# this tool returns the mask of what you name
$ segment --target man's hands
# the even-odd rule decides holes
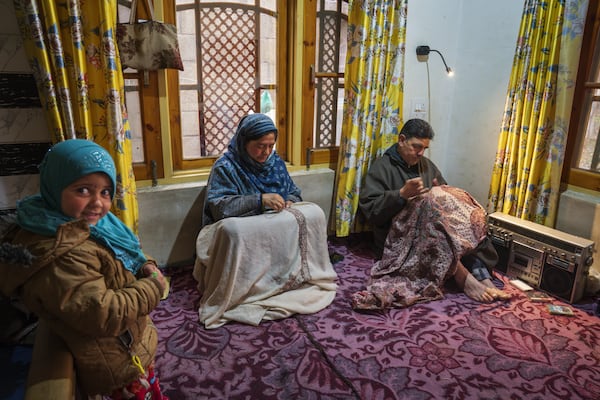
[[[291,206],[294,203],[290,201],[285,201],[279,194],[275,193],[264,193],[260,195],[264,211],[265,210],[273,210],[278,212],[283,210],[283,209]]]
[[[407,180],[404,185],[400,190],[400,196],[407,200],[411,198],[425,193],[430,189],[425,186],[421,177],[418,177]],[[433,178],[433,186],[438,186],[439,184],[436,178]]]

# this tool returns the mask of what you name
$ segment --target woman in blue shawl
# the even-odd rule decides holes
[[[329,259],[327,241],[327,224],[324,212],[318,205],[301,199],[300,190],[293,182],[282,159],[274,151],[278,131],[268,116],[259,113],[247,115],[241,120],[225,154],[216,161],[209,177],[204,207],[203,226],[196,240],[196,259],[193,274],[198,283],[198,290],[202,294],[199,304],[199,320],[209,330],[233,321],[257,326],[261,321],[285,318],[296,313],[307,314],[316,312],[329,305],[335,296],[337,276]]]
[[[264,114],[255,113],[245,116],[240,122],[236,132],[229,145],[226,153],[215,162],[208,180],[206,199],[204,207],[203,226],[210,224],[227,217],[258,215],[266,211],[280,211],[294,203],[302,200],[300,190],[294,183],[288,173],[284,162],[277,154],[274,148],[278,132],[271,118]]]

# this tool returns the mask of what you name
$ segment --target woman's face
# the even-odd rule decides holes
[[[264,163],[272,152],[276,142],[275,133],[269,133],[255,140],[250,140],[246,145],[246,151],[251,159],[259,163]]]
[[[83,176],[65,188],[61,194],[61,210],[63,214],[74,219],[84,218],[90,225],[94,225],[109,212],[112,202],[111,195],[111,191],[113,187],[110,178],[104,173],[98,172]]]

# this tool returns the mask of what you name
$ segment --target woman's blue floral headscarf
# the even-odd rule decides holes
[[[17,222],[24,229],[44,236],[54,236],[59,226],[73,219],[61,212],[61,198],[63,190],[72,183],[83,176],[98,172],[105,173],[110,179],[112,184],[111,199],[114,198],[116,190],[116,168],[111,156],[104,148],[91,141],[80,139],[70,139],[54,145],[45,156],[40,166],[40,193],[23,199],[17,203]],[[135,274],[147,260],[142,251],[138,239],[128,227],[110,212],[95,224],[90,226],[90,236],[111,249],[126,268]]]
[[[277,140],[278,131],[270,117],[264,114],[256,113],[245,116],[239,123],[237,130],[228,147],[228,151],[223,156],[230,160],[238,175],[242,175],[253,184],[255,193],[278,193],[286,200],[290,187],[295,187],[289,176],[284,162],[277,154],[275,149],[264,163],[255,162],[249,155],[246,150],[246,146],[249,141],[256,140],[270,133],[274,133]]]
[[[263,163],[256,162],[247,154],[246,147],[248,142],[259,139],[267,134],[274,133],[276,141],[278,136],[278,131],[271,118],[264,114],[254,113],[256,114],[250,114],[241,119],[238,125],[236,132],[229,145],[228,150],[225,154],[229,159],[239,164],[254,174],[258,174],[271,168],[275,160],[275,149],[271,154],[269,158]]]

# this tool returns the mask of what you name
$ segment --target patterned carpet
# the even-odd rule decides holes
[[[573,317],[550,315],[544,304],[530,302],[522,292],[508,284],[505,289],[514,294],[513,301],[481,305],[449,288],[444,300],[379,312],[355,312],[350,307],[349,294],[364,288],[373,259],[362,238],[356,235],[348,239],[332,239],[329,251],[344,258],[334,264],[339,277],[339,290],[332,305],[315,315],[301,315],[278,321],[263,323],[257,327],[231,323],[214,330],[205,330],[197,321],[197,305],[199,297],[189,268],[172,271],[172,293],[152,314],[160,335],[157,364],[162,387],[170,399],[544,399],[600,399],[600,318],[594,315],[594,306],[591,301],[577,306]],[[501,285],[507,280],[500,276],[497,284]]]

